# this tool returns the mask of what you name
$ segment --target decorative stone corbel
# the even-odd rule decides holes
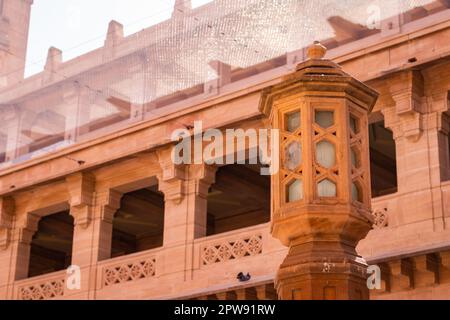
[[[159,183],[159,190],[164,193],[166,201],[172,201],[176,204],[180,204],[186,194],[186,169],[185,165],[181,164],[181,165],[174,164],[172,157],[173,146],[167,148],[161,149],[156,151],[157,157],[162,170],[161,174],[157,176]]]
[[[38,229],[38,225],[41,218],[41,216],[37,214],[28,212],[19,222],[18,224],[16,236],[17,236],[16,240],[21,243],[29,245],[31,243],[33,236]]]
[[[95,178],[92,174],[88,173],[77,173],[67,177],[66,180],[67,187],[70,195],[70,214],[74,217],[75,225],[79,225],[84,228],[88,227],[90,222],[92,219],[92,213],[94,201],[95,183]]]
[[[386,126],[396,131],[395,136],[403,136],[413,141],[417,141],[421,137],[423,130],[423,121],[424,89],[424,80],[422,74],[418,71],[409,70],[401,73],[389,80],[389,85],[392,98],[395,102],[395,114],[385,115],[386,121]],[[396,126],[396,130],[392,128]]]
[[[431,254],[427,254],[419,256],[413,258],[415,268],[415,272],[424,276],[419,278],[424,286],[439,284],[439,260],[437,255]],[[418,279],[417,275],[414,279]]]
[[[391,287],[402,290],[414,288],[414,267],[412,263],[409,259],[401,259],[397,260],[388,262],[389,267],[391,276]]]
[[[203,164],[191,165],[189,169],[190,171],[189,183],[194,183],[194,189],[189,190],[195,190],[195,194],[201,197],[206,198],[208,194],[210,186],[215,183],[215,179],[217,168],[218,167],[210,165]]]
[[[11,232],[13,219],[14,209],[14,202],[13,198],[9,197],[2,197],[0,200],[0,250],[6,250],[9,244],[11,236]]]
[[[100,206],[100,219],[105,222],[112,223],[114,216],[116,212],[120,207],[121,199],[123,195],[121,192],[111,189],[109,189],[101,194],[98,199],[98,202]]]

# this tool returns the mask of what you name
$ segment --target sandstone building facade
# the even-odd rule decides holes
[[[50,48],[44,71],[24,80],[25,60],[32,0],[2,0],[0,8],[0,299],[34,300],[55,299],[333,299],[342,297],[330,284],[286,292],[285,283],[300,260],[285,260],[299,243],[292,244],[290,221],[281,226],[277,213],[278,204],[294,200],[284,193],[299,188],[299,181],[259,175],[261,164],[208,165],[204,163],[177,165],[171,159],[173,131],[180,128],[191,130],[195,121],[202,121],[204,129],[262,129],[276,126],[270,110],[285,110],[281,102],[266,108],[269,95],[291,83],[303,83],[295,90],[310,86],[302,75],[344,77],[351,87],[344,97],[371,110],[356,124],[341,115],[325,126],[317,116],[301,123],[312,128],[308,134],[287,125],[285,136],[290,142],[311,135],[316,144],[326,140],[340,151],[340,132],[350,132],[348,156],[336,156],[350,166],[307,166],[285,177],[306,177],[308,171],[318,184],[326,184],[328,204],[337,206],[343,193],[359,209],[371,208],[370,229],[355,249],[368,265],[380,266],[382,289],[366,291],[350,286],[347,299],[450,299],[450,1],[427,1],[383,17],[374,29],[335,15],[327,19],[334,36],[317,39],[328,49],[324,58],[308,51],[309,37],[296,37],[296,30],[276,25],[265,30],[251,19],[275,21],[296,8],[297,1],[285,1],[283,8],[274,6],[275,0],[250,0],[245,8],[219,0],[194,9],[188,1],[176,1],[171,19],[125,38],[122,24],[111,21],[103,47],[64,63],[61,50]],[[336,82],[311,89],[318,98],[330,99]],[[337,263],[331,256],[323,255],[323,272],[333,277]],[[339,177],[345,173],[356,178],[348,193],[342,191]],[[71,288],[67,282],[73,271],[80,276],[80,288]],[[275,48],[289,38],[294,47],[279,53]],[[287,102],[288,116],[296,106]],[[255,41],[250,32],[265,35]],[[246,36],[233,28],[251,30]],[[359,268],[351,264],[349,273]],[[321,23],[310,22],[319,29]],[[364,148],[370,151],[364,159]]]

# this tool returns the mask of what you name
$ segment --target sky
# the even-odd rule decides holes
[[[114,19],[123,24],[126,36],[170,18],[172,13],[175,0],[35,0],[32,6],[26,72],[27,77],[43,70],[49,47],[55,47],[62,50],[64,62],[68,60],[102,46],[104,42],[109,22]],[[193,7],[199,7],[213,0],[192,0]]]

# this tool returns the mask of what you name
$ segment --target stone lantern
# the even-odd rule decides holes
[[[260,108],[270,118],[272,129],[280,129],[280,170],[272,178],[272,235],[289,248],[288,254],[278,272],[275,283],[280,299],[310,300],[335,299],[368,299],[366,265],[356,252],[355,248],[359,241],[364,238],[371,228],[373,221],[370,211],[371,200],[368,125],[368,115],[379,96],[376,92],[347,74],[336,63],[323,59],[327,49],[316,42],[308,51],[308,60],[298,65],[295,72],[286,76],[280,84],[265,89]]]

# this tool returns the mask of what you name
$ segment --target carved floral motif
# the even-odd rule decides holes
[[[378,229],[388,227],[388,212],[387,208],[379,208],[381,209],[376,209],[373,211],[374,221],[374,227]]]

